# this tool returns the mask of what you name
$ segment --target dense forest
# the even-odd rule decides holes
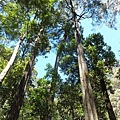
[[[100,33],[89,34],[86,38],[83,34],[84,28],[80,23],[85,19],[92,19],[92,26],[99,26],[103,23],[111,29],[116,29],[116,20],[120,10],[120,0],[4,0],[0,1],[0,120],[120,120],[120,64],[110,46],[104,42],[104,36]],[[38,61],[37,57],[43,56],[45,60],[47,56],[46,53],[54,52],[56,56],[53,67],[50,62],[45,67],[46,75],[42,78],[37,76],[38,72],[35,67],[35,66]],[[110,39],[115,42],[114,37]],[[43,62],[39,64],[44,64],[44,60]]]

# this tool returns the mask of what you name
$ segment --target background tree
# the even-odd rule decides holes
[[[39,79],[38,78],[37,83],[35,87],[30,87],[29,93],[28,97],[29,95],[29,101],[31,108],[30,107],[31,111],[30,113],[31,115],[32,116],[37,119],[40,118],[42,120],[52,119],[51,118],[51,116],[53,120],[55,120],[60,116],[58,116],[56,100],[58,95],[57,96],[57,92],[58,92],[61,81],[60,77],[54,70],[50,64],[48,64],[46,69],[47,71],[45,78]],[[51,82],[54,82],[53,77],[54,75],[55,83],[54,90],[51,91],[51,84],[54,84]],[[55,100],[51,101],[51,97],[54,93],[55,95],[54,94],[54,99]],[[52,105],[52,109],[51,107]]]
[[[111,47],[106,44],[103,40],[103,36],[99,33],[97,34],[95,34],[91,35],[83,41],[85,52],[87,55],[87,62],[89,67],[90,73],[90,74],[92,77],[92,81],[96,81],[92,85],[93,85],[93,89],[97,91],[95,92],[98,93],[99,98],[102,90],[103,94],[102,97],[101,95],[101,101],[104,96],[103,103],[104,105],[104,100],[105,100],[106,108],[108,111],[109,116],[110,120],[116,119],[111,103],[109,97],[108,93],[108,89],[110,89],[110,81],[108,78],[107,74],[110,74],[112,66],[114,66],[115,62],[116,62],[115,55],[111,50]],[[107,86],[106,88],[106,84],[109,85],[109,87]],[[100,86],[100,88],[96,87],[99,86]],[[96,89],[94,88],[98,88],[98,90]],[[96,104],[98,101],[97,99]],[[97,104],[100,105],[100,103]],[[97,81],[95,80],[99,80]]]

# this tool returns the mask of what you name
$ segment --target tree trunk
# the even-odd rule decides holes
[[[20,110],[23,102],[26,89],[27,84],[29,79],[31,78],[31,74],[34,63],[35,56],[33,54],[30,58],[30,59],[27,65],[26,64],[26,68],[23,76],[19,86],[18,85],[18,90],[17,90],[13,99],[13,100],[10,111],[9,112],[6,118],[6,120],[17,120],[18,119]]]
[[[106,105],[107,111],[108,111],[109,119],[112,120],[116,120],[115,114],[114,113],[113,108],[111,104],[107,90],[106,85],[104,79],[101,79],[100,81],[102,90],[104,97]]]
[[[83,104],[85,116],[85,120],[98,120],[98,117],[96,108],[94,100],[94,98],[93,94],[92,89],[89,78],[88,70],[86,62],[84,55],[83,46],[82,48],[81,40],[81,36],[80,34],[78,22],[75,10],[74,9],[74,5],[73,0],[70,0],[71,10],[73,15],[73,19],[75,31],[75,37],[77,46],[78,62],[80,75],[81,85],[82,92]]]
[[[84,56],[83,48],[82,47],[81,43],[79,43],[78,46],[77,50],[78,56],[78,60],[80,75],[81,84],[82,92],[83,104],[85,115],[85,120],[98,120],[98,118],[95,104],[94,99],[94,98],[90,82],[89,77],[88,71],[86,63]]]
[[[56,81],[57,83],[56,78],[55,80],[53,75],[51,85],[50,92],[51,96],[50,94],[50,99],[49,103],[53,103],[52,104],[54,103],[55,94],[55,90],[54,89],[56,85]],[[54,70],[57,74],[58,71],[59,59],[60,52],[59,54],[57,53],[54,66]],[[52,113],[53,109],[53,106],[50,106],[50,110],[48,111],[50,111],[48,117],[48,120],[51,120],[52,119],[52,115],[50,113]],[[61,42],[65,42],[67,35],[66,37],[66,33],[65,33]]]
[[[7,116],[6,119],[7,120],[16,120],[18,119],[20,110],[22,106],[25,94],[28,81],[29,80],[30,80],[32,72],[32,70],[33,68],[36,55],[36,48],[35,48],[40,41],[40,38],[39,38],[43,29],[40,29],[40,33],[39,31],[38,36],[35,40],[35,44],[33,48],[32,47],[32,51],[29,62],[28,63],[26,66],[25,71],[22,77],[21,81],[15,94],[13,100],[10,111],[9,111]]]
[[[25,36],[25,33],[18,42],[16,46],[10,59],[7,65],[1,73],[0,76],[0,84],[2,84],[2,82],[9,70],[13,64],[18,52],[20,45],[23,40]]]

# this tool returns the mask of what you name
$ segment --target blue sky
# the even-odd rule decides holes
[[[96,33],[100,32],[103,36],[104,38],[104,42],[105,42],[110,46],[112,47],[112,50],[115,54],[117,59],[119,59],[120,58],[118,52],[120,49],[120,22],[118,22],[116,26],[117,26],[117,30],[110,28],[109,28],[105,25],[102,26],[98,28],[99,27],[95,28],[91,25],[90,20],[84,20],[83,22],[82,20],[82,25],[84,28],[84,36],[86,37],[90,35],[88,34]],[[95,30],[92,30],[93,29]]]
[[[108,45],[112,47],[112,50],[115,54],[117,59],[120,60],[120,57],[118,52],[120,49],[120,22],[118,23],[117,24],[117,30],[116,30],[109,28],[105,25],[104,25],[101,27],[96,28],[92,26],[91,21],[88,19],[83,21],[82,20],[81,24],[84,28],[84,37],[88,37],[90,35],[88,34],[96,33],[100,32],[102,34],[104,38],[104,42],[108,44]],[[45,70],[44,69],[46,68],[46,64],[49,63],[53,66],[54,66],[55,58],[55,53],[51,52],[52,53],[48,54],[48,58],[44,58],[43,56],[39,57],[38,58],[38,62],[36,64],[36,66],[35,66],[38,72],[38,77],[42,78],[45,74]]]

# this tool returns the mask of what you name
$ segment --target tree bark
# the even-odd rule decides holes
[[[84,55],[83,46],[82,48],[81,40],[81,36],[80,34],[78,22],[75,10],[74,9],[74,5],[73,0],[70,0],[71,9],[73,17],[74,26],[75,30],[75,37],[77,46],[78,62],[80,75],[81,85],[82,92],[83,104],[85,116],[85,120],[98,120],[98,117],[96,108],[94,100],[94,98],[93,94],[92,89],[89,78],[88,70],[86,62]]]
[[[101,79],[100,81],[103,94],[105,100],[106,106],[108,112],[109,118],[111,120],[116,120],[116,117],[114,113],[112,105],[110,101],[109,97],[106,86],[104,79]]]
[[[98,120],[98,118],[95,104],[94,99],[94,98],[91,85],[90,83],[88,71],[86,63],[84,56],[83,48],[82,47],[81,43],[79,43],[78,46],[77,50],[78,56],[78,61],[80,74],[81,86],[82,92],[83,104],[85,115],[85,120]]]
[[[26,90],[27,84],[28,84],[28,80],[30,80],[32,72],[32,70],[33,68],[36,55],[36,51],[35,47],[36,47],[38,42],[40,42],[40,38],[39,38],[43,29],[41,29],[39,33],[37,38],[35,40],[35,44],[33,48],[32,47],[32,51],[29,62],[28,63],[26,66],[25,71],[22,77],[21,81],[15,94],[13,100],[10,111],[9,111],[7,115],[6,120],[16,120],[18,119],[20,110],[22,106]]]
[[[0,84],[2,84],[3,79],[4,79],[12,65],[13,65],[14,62],[16,57],[19,50],[20,45],[23,40],[25,36],[25,33],[18,42],[16,46],[10,59],[8,63],[1,73],[0,76]]]

